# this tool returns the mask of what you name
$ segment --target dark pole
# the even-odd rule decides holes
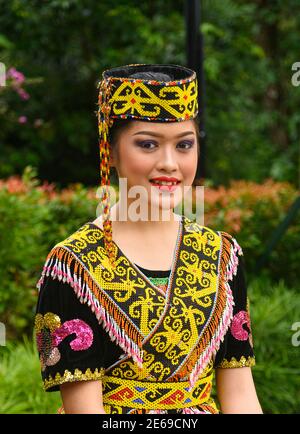
[[[300,197],[299,195],[292,204],[289,209],[286,216],[274,231],[271,238],[268,242],[265,249],[264,253],[258,258],[256,271],[260,271],[266,265],[270,258],[271,253],[284,235],[288,229],[300,209]]]
[[[198,181],[205,178],[206,141],[206,137],[204,121],[205,106],[204,104],[205,98],[204,89],[205,91],[203,64],[203,38],[200,31],[201,17],[201,0],[185,0],[186,39],[187,66],[196,71],[198,79],[198,93],[199,115],[200,145],[200,159],[199,157],[196,177],[196,181]]]

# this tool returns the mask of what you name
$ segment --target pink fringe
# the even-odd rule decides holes
[[[82,278],[81,274],[72,273],[68,265],[64,260],[60,261],[55,256],[55,251],[53,249],[45,264],[40,278],[36,286],[40,290],[46,276],[50,276],[54,279],[68,283],[74,290],[81,303],[87,303],[95,314],[99,323],[103,325],[104,328],[108,333],[112,341],[115,341],[122,349],[122,350],[131,357],[141,369],[143,365],[142,352],[138,345],[131,340],[120,327],[101,305],[88,286],[86,282],[82,282]],[[68,253],[66,250],[66,256]]]
[[[159,410],[151,410],[150,409],[149,414],[166,414],[169,412],[166,410],[161,410],[157,409]]]
[[[185,408],[182,410],[182,414],[211,414],[210,412],[202,410],[200,410],[194,407],[188,407],[190,408]]]

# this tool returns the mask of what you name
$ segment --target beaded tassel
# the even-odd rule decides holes
[[[109,158],[110,158],[108,137],[109,133],[109,128],[113,125],[113,120],[109,117],[111,109],[110,98],[112,87],[112,83],[110,79],[99,82],[98,111],[99,148],[100,154],[100,173],[102,192],[101,200],[103,207],[103,220],[104,240],[105,248],[108,253],[109,259],[113,268],[115,268],[115,249],[113,248],[112,235],[112,222],[110,216],[110,195],[109,191],[110,183],[110,171]]]

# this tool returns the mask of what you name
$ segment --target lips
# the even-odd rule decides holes
[[[179,179],[172,177],[160,176],[162,177],[156,177],[151,179],[150,182],[166,182],[179,183],[180,181]]]

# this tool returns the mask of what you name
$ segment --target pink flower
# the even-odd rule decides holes
[[[20,84],[24,82],[25,78],[24,74],[19,71],[18,71],[13,67],[9,69],[7,73],[7,78],[11,77],[13,79]]]
[[[17,88],[16,90],[20,97],[24,100],[28,100],[30,97],[30,96],[25,90],[21,88]]]
[[[18,122],[22,124],[25,124],[27,121],[27,117],[25,116],[21,116],[18,118]]]

